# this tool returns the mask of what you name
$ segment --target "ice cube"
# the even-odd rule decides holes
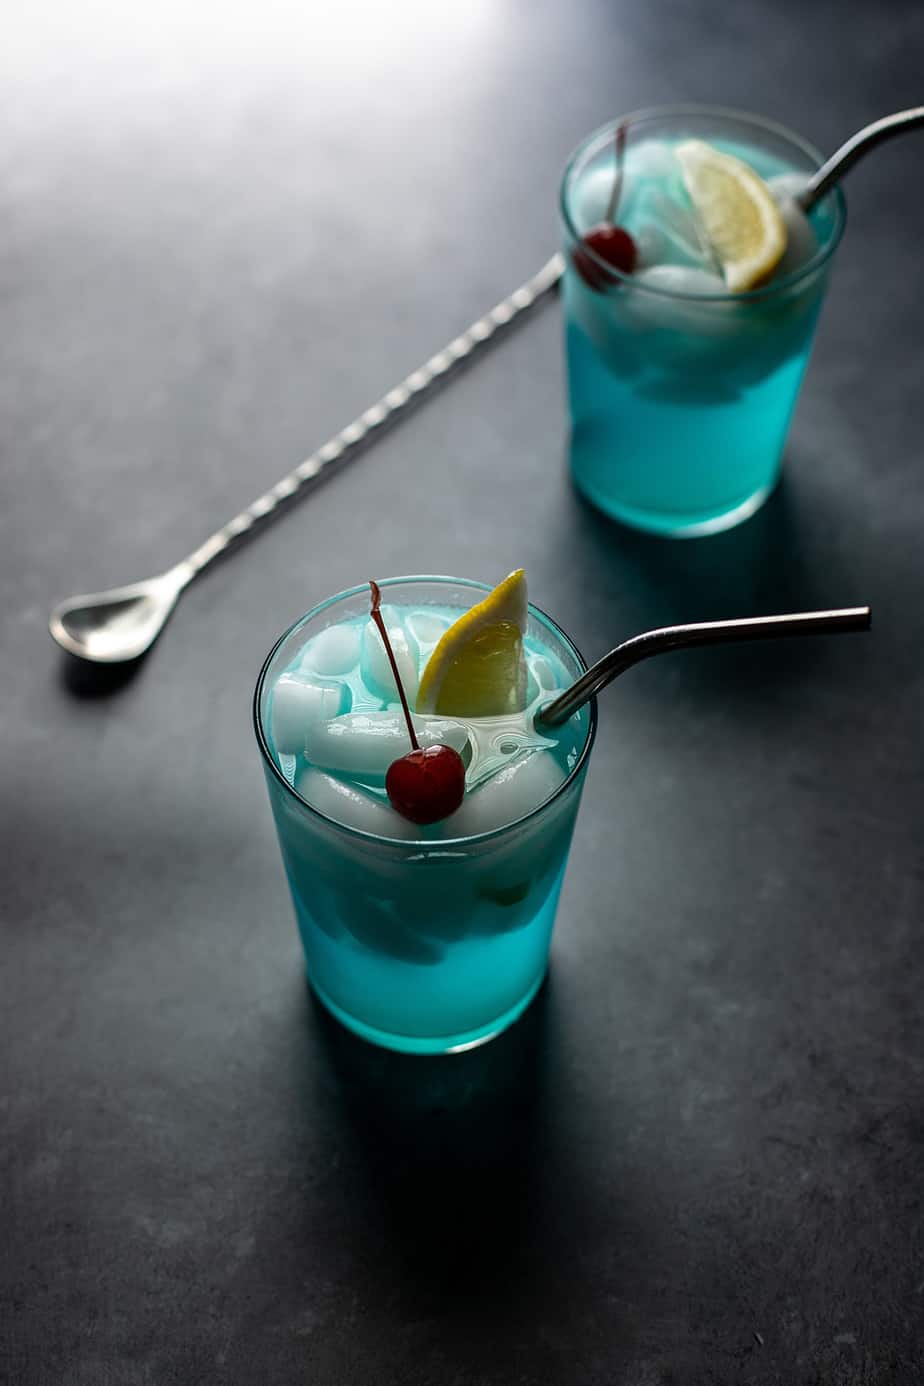
[[[550,692],[555,690],[559,687],[558,678],[551,662],[543,655],[531,655],[527,658],[530,677],[530,689],[534,686],[536,691],[531,694],[530,701],[537,695],[538,691]]]
[[[515,760],[466,796],[458,810],[441,824],[443,837],[462,837],[491,831],[512,822],[528,813],[551,796],[564,780],[565,773],[553,755],[546,751],[533,751]]]
[[[284,673],[273,689],[271,704],[271,723],[272,737],[277,753],[281,755],[302,753],[305,733],[313,724],[348,712],[351,705],[351,694],[348,684],[338,680],[311,679],[300,673]]]
[[[719,275],[702,267],[671,264],[661,264],[641,270],[635,277],[638,283],[674,294],[695,295],[710,295],[727,293],[725,283]],[[654,301],[650,299],[646,298],[646,304]]]
[[[361,906],[346,913],[344,921],[349,931],[360,944],[374,952],[397,958],[404,962],[426,965],[438,963],[445,955],[445,946],[439,941],[408,926],[399,907],[394,902],[370,899],[367,895]]]
[[[718,338],[729,341],[741,327],[733,302],[709,302],[702,296],[727,294],[727,288],[719,275],[697,267],[663,264],[640,271],[635,277],[639,285],[664,291],[660,293],[639,292],[634,295],[628,308],[637,325],[644,330],[657,330],[662,334],[653,346],[654,364],[664,367],[680,364],[695,369],[697,357],[701,358],[704,366],[710,350],[709,338]],[[707,369],[715,370],[712,362]]]
[[[804,188],[808,180],[807,175],[795,174],[784,174],[771,179],[768,185],[782,215],[787,231],[787,246],[783,257],[773,275],[777,279],[794,272],[811,259],[818,249],[818,240],[811,222],[796,201],[796,197]]]
[[[627,150],[625,165],[626,180],[650,179],[660,182],[667,182],[678,177],[679,165],[672,148],[663,141],[648,139],[630,145]]]
[[[341,625],[330,627],[320,632],[308,642],[303,652],[300,666],[301,670],[327,676],[346,674],[354,668],[359,660],[359,630],[354,626]]]
[[[335,821],[377,836],[398,839],[413,839],[421,834],[418,826],[401,816],[387,802],[376,798],[312,766],[306,766],[299,773],[295,786],[297,793],[313,807]]]
[[[662,229],[652,224],[646,224],[638,229],[634,234],[637,252],[636,272],[660,264],[667,263],[671,258],[672,247],[669,238]]]
[[[603,220],[611,197],[614,176],[612,166],[601,165],[591,170],[583,177],[575,190],[572,206],[572,213],[577,232],[582,235]]]
[[[724,281],[717,275],[696,267],[662,264],[639,271],[634,278],[643,291],[634,294],[626,306],[627,323],[637,330],[660,333],[648,350],[653,364],[664,369],[702,353],[708,344],[703,339],[717,333],[727,333],[735,327],[725,304],[705,302],[702,296],[727,293]],[[658,293],[644,292],[648,287],[662,291]]]
[[[652,192],[646,203],[646,215],[652,219],[649,224],[660,237],[659,252],[656,259],[651,256],[651,247],[640,246],[641,257],[646,264],[669,263],[715,270],[714,257],[692,206],[681,201],[679,197],[670,197],[658,190]]]
[[[449,619],[431,612],[419,611],[408,615],[406,619],[406,627],[420,646],[434,646],[441,638],[450,625]]]
[[[312,763],[327,770],[374,781],[383,781],[391,763],[411,750],[404,715],[400,712],[354,712],[325,722],[316,722],[307,730],[304,743],[305,755]],[[468,745],[468,730],[458,722],[435,717],[413,716],[414,727],[421,747],[438,744],[448,744],[461,754]]]
[[[361,645],[361,676],[368,690],[389,703],[399,695],[381,635],[375,623],[371,619],[363,629]],[[391,644],[408,703],[413,706],[417,692],[419,677],[419,649],[417,640],[403,625],[397,612],[393,607],[383,606],[381,612]]]
[[[670,148],[659,141],[648,140],[629,146],[626,153],[617,219],[634,233],[641,201],[647,197],[650,184],[662,185],[679,179],[679,165]],[[612,193],[615,174],[615,164],[611,151],[612,145],[598,164],[581,177],[571,199],[572,212],[577,231],[581,235],[605,219]]]

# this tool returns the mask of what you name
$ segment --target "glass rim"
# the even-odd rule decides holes
[[[596,142],[610,138],[621,123],[630,126],[657,119],[688,116],[712,116],[739,122],[767,131],[784,139],[810,157],[820,169],[826,157],[808,141],[779,122],[735,108],[693,103],[683,103],[641,108],[606,122],[585,136],[569,155],[562,175],[559,192],[559,208],[567,233],[576,244],[582,241],[568,206],[569,186],[578,160]],[[837,185],[825,196],[833,199],[836,211],[836,223],[829,241],[804,264],[778,281],[743,292],[690,293],[638,282],[633,274],[626,274],[606,262],[591,247],[583,246],[583,250],[614,285],[621,284],[631,287],[637,292],[664,299],[696,303],[747,303],[761,301],[786,291],[818,271],[829,261],[840,244],[846,225],[847,214],[846,203],[841,187]]]
[[[260,712],[260,701],[272,661],[283,644],[300,627],[337,603],[368,591],[368,583],[363,583],[337,593],[317,604],[291,624],[276,640],[264,661],[258,676],[253,697],[252,712],[255,735],[264,763],[287,793],[303,810],[331,828],[357,841],[418,849],[426,847],[441,851],[475,843],[486,843],[526,824],[554,803],[572,783],[587,762],[595,739],[598,718],[596,695],[588,699],[589,723],[585,740],[575,764],[552,794],[519,818],[488,831],[455,838],[392,838],[344,824],[317,809],[302,798],[281,772],[270,751]],[[378,586],[383,589],[411,582],[461,585],[485,592],[493,590],[491,585],[474,579],[464,579],[443,575],[405,575],[378,580]],[[527,610],[556,635],[576,658],[584,673],[589,667],[582,653],[566,633],[548,614],[531,602]]]

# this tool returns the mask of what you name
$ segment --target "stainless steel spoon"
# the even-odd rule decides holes
[[[145,653],[157,639],[180,596],[189,583],[234,542],[295,497],[305,483],[314,479],[327,467],[342,462],[357,445],[420,396],[451,369],[554,288],[564,269],[563,256],[555,253],[534,276],[417,369],[196,549],[193,553],[166,572],[127,586],[69,598],[53,608],[49,623],[51,635],[67,652],[85,660],[111,665],[133,661]]]
[[[870,606],[672,626],[648,631],[625,641],[600,659],[568,689],[539,712],[535,719],[537,725],[551,727],[560,725],[625,670],[644,659],[671,650],[697,646],[790,636],[869,630],[871,622]]]
[[[811,178],[796,200],[803,210],[807,212],[848,172],[861,157],[889,138],[914,128],[924,125],[924,105],[895,113],[876,120],[857,132],[836,151]]]

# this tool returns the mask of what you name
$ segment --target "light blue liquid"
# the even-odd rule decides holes
[[[267,773],[267,782],[311,984],[323,1002],[345,1024],[364,1037],[392,1048],[419,1053],[444,1052],[483,1042],[507,1027],[528,1005],[545,975],[552,928],[583,781],[583,767],[550,804],[520,827],[492,837],[453,839],[452,819],[418,830],[418,841],[389,841],[338,832]],[[588,737],[589,720],[586,708],[565,726],[552,752],[567,775]],[[528,656],[545,656],[561,687],[572,680],[552,648],[528,637]],[[354,670],[347,675],[354,706],[381,707]],[[272,726],[272,695],[270,691],[265,725]],[[291,775],[290,757],[276,758]]]
[[[811,347],[814,314],[795,353],[781,353],[777,366],[757,383],[735,386],[732,372],[727,370],[712,383],[687,381],[650,370],[644,379],[610,370],[589,338],[572,319],[567,323],[567,352],[572,414],[571,464],[576,485],[599,509],[631,525],[662,533],[708,533],[739,522],[759,508],[777,482],[786,435]],[[582,292],[569,285],[565,293]]]
[[[571,424],[570,460],[575,484],[595,505],[614,518],[649,531],[675,535],[707,534],[739,522],[758,509],[777,481],[787,432],[808,358],[826,284],[826,268],[813,272],[796,287],[750,301],[707,303],[654,295],[629,282],[600,291],[590,288],[574,268],[566,245],[564,304]],[[794,167],[752,148],[716,139],[718,146],[745,159],[766,179]],[[831,207],[812,214],[819,245],[833,235],[833,213]],[[644,225],[647,207],[643,196],[626,211],[630,230],[633,216]]]

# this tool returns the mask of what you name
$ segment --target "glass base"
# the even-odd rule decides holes
[[[474,1030],[453,1034],[430,1037],[410,1036],[387,1032],[368,1025],[333,1002],[308,974],[308,981],[319,1000],[331,1014],[347,1028],[360,1037],[382,1047],[400,1052],[427,1055],[458,1053],[480,1046],[494,1039],[507,1029],[523,1014],[537,994],[545,978],[545,968],[534,983],[516,1004],[501,1015]]]
[[[715,534],[734,527],[751,517],[766,501],[774,489],[777,478],[728,510],[697,515],[645,511],[622,505],[611,497],[602,495],[575,477],[575,486],[593,505],[611,518],[632,528],[669,538],[696,538]]]

